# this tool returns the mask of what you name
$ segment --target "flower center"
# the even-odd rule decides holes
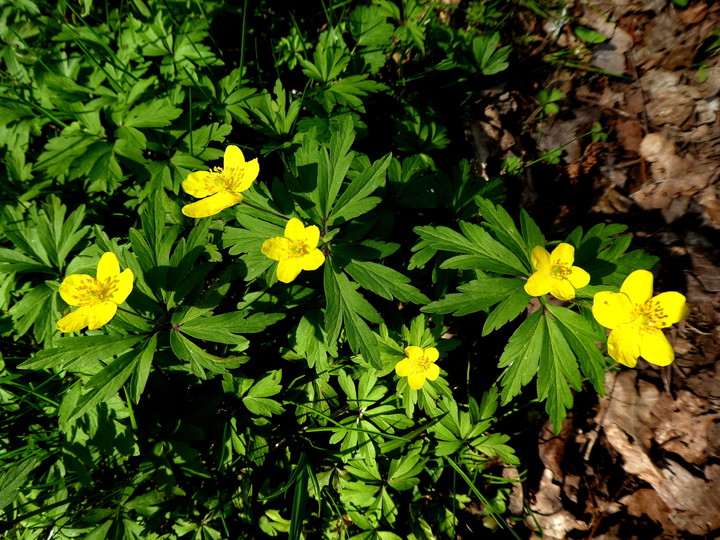
[[[668,318],[661,305],[651,299],[641,305],[637,305],[633,315],[634,319],[640,326],[641,331],[644,330],[650,330],[655,328],[669,326],[663,321]]]
[[[308,254],[310,250],[305,240],[291,240],[288,256],[291,258],[298,258],[304,256]]]
[[[112,278],[107,278],[104,283],[92,278],[82,280],[75,293],[72,298],[77,301],[77,306],[92,306],[108,300],[117,289],[118,280],[116,276]]]
[[[223,189],[236,192],[244,177],[244,169],[235,167],[224,169],[221,167],[215,167],[209,172],[213,173],[206,178],[206,183],[213,183]]]
[[[549,274],[552,278],[560,280],[564,279],[571,274],[571,268],[569,268],[567,264],[559,261],[554,261],[551,266]]]
[[[414,365],[414,373],[423,373],[428,370],[430,366],[433,362],[429,360],[423,355],[423,356],[415,360]]]

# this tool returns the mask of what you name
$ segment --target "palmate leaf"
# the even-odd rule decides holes
[[[380,264],[368,261],[352,261],[343,269],[361,286],[388,300],[395,298],[403,302],[411,302],[417,304],[427,304],[430,300],[416,288],[410,284],[410,278],[391,268]]]
[[[485,278],[474,280],[458,287],[459,293],[452,293],[447,295],[441,300],[435,301],[423,307],[422,311],[433,313],[452,313],[457,316],[488,310],[492,306],[508,298],[508,295],[517,294],[520,299],[523,295],[517,290],[522,287],[524,282],[514,278]],[[500,323],[503,317],[509,317],[516,307],[515,302],[511,302],[510,309],[503,305],[506,314],[500,313],[496,315],[492,324]],[[529,296],[525,292],[526,302]]]
[[[372,80],[368,80],[368,74],[352,75],[337,80],[327,87],[324,92],[325,99],[331,104],[337,104],[342,106],[346,106],[363,111],[363,98],[372,93],[380,92],[389,89],[386,85]]]
[[[486,225],[501,244],[510,250],[521,259],[528,270],[533,270],[530,258],[530,254],[533,248],[538,245],[544,245],[544,242],[536,243],[542,236],[538,228],[526,213],[521,213],[521,226],[527,233],[527,238],[518,230],[512,218],[503,207],[483,197],[476,197],[475,201],[478,206],[480,214],[486,221]]]
[[[181,332],[174,330],[170,332],[170,345],[173,352],[177,358],[188,362],[188,370],[199,378],[203,379],[207,378],[206,370],[213,374],[225,374],[227,369],[234,369],[246,361],[246,357],[235,355],[224,358],[212,354],[204,350],[182,334]]]
[[[377,369],[381,369],[382,364],[375,336],[365,321],[377,324],[382,323],[382,319],[378,313],[366,299],[357,291],[358,285],[350,281],[346,275],[340,269],[335,269],[333,263],[326,263],[324,273],[325,293],[327,301],[325,316],[325,323],[329,348],[336,342],[343,326],[351,348],[355,353],[362,352],[363,356]]]
[[[53,268],[61,272],[65,268],[68,255],[78,243],[86,237],[89,230],[89,226],[81,227],[86,212],[83,204],[66,217],[67,208],[57,197],[51,195],[41,207],[33,206],[25,213],[8,206],[5,210],[5,217],[7,224],[3,232],[19,251],[13,252],[4,248],[0,252],[0,264],[0,271],[40,271],[51,272]],[[43,269],[32,265],[42,262],[50,268]]]
[[[546,410],[550,416],[555,432],[559,432],[566,415],[566,409],[571,407],[573,403],[573,395],[571,389],[580,390],[582,381],[576,359],[573,353],[554,320],[544,315],[545,322],[548,330],[548,354],[541,355],[539,366],[537,385],[539,399],[546,400]]]
[[[504,406],[514,397],[520,393],[522,387],[526,385],[536,376],[541,355],[548,352],[547,348],[548,334],[544,318],[540,311],[536,311],[525,320],[516,330],[509,340],[499,360],[498,367],[505,368],[501,378],[501,401]]]
[[[350,13],[350,30],[358,46],[376,47],[387,46],[391,43],[394,31],[393,25],[387,22],[387,15],[375,7],[371,6],[359,6]]]
[[[169,125],[183,113],[182,109],[175,107],[166,99],[155,99],[138,105],[128,112],[123,121],[123,125],[136,128],[153,128],[164,127]]]
[[[283,406],[277,401],[270,398],[281,392],[283,387],[280,383],[280,379],[282,374],[281,370],[276,370],[256,382],[249,389],[246,394],[242,397],[243,403],[251,413],[263,416],[271,416],[275,414],[279,414],[283,412]]]
[[[144,336],[133,336],[121,338],[115,336],[99,335],[100,336],[67,337],[60,340],[57,347],[41,351],[18,366],[22,369],[32,369],[36,370],[50,368],[54,368],[58,370],[83,371],[89,366],[96,363],[100,360],[106,360],[112,356],[126,352],[144,339]]]
[[[189,311],[185,319],[176,325],[177,330],[189,336],[202,340],[228,344],[238,344],[246,341],[242,334],[263,332],[268,326],[286,317],[284,313],[267,314],[263,313],[254,313],[248,317],[242,311],[207,317],[200,316],[192,319],[193,311]],[[203,312],[195,312],[201,314]]]
[[[605,340],[605,330],[598,332],[593,329],[586,318],[564,307],[548,305],[548,309],[554,318],[554,322],[564,337],[577,360],[583,373],[590,381],[595,389],[600,395],[604,395],[604,377],[606,365],[605,358],[596,343]]]
[[[89,380],[85,385],[86,391],[79,399],[73,411],[67,420],[68,423],[81,416],[100,403],[108,400],[113,397],[140,364],[144,364],[152,358],[155,352],[158,338],[154,335],[141,345],[121,355]],[[135,397],[139,398],[145,383],[141,387],[137,387]]]
[[[486,336],[491,332],[502,327],[502,326],[518,317],[526,308],[531,298],[524,290],[524,286],[525,282],[521,280],[514,280],[516,288],[512,291],[508,291],[507,296],[489,313],[482,330],[482,336]]]
[[[418,251],[427,248],[463,254],[451,258],[443,263],[442,268],[472,268],[485,271],[514,275],[528,275],[528,270],[515,253],[496,240],[482,226],[460,221],[460,225],[463,235],[447,227],[422,226],[414,229],[421,239],[412,249]]]
[[[537,376],[537,390],[539,399],[546,402],[545,406],[556,432],[560,429],[568,408],[573,404],[573,390],[579,390],[583,384],[576,354],[591,354],[587,341],[591,333],[586,325],[578,322],[582,317],[563,307],[552,307],[551,311],[538,311],[534,313],[523,322],[510,339],[499,361],[499,367],[506,368],[501,379],[502,393],[502,403],[506,404],[520,392],[521,388]],[[577,331],[581,336],[566,337]],[[593,368],[587,368],[597,378],[597,371],[593,372]],[[550,314],[560,314],[556,319]]]
[[[31,456],[24,459],[15,465],[7,469],[0,477],[0,508],[4,508],[13,502],[22,488],[26,485],[27,479],[31,472],[36,468],[39,463],[37,458]]]
[[[47,283],[42,283],[25,293],[22,299],[11,307],[9,311],[14,323],[17,336],[23,336],[32,326],[34,338],[41,344],[56,334],[55,324],[60,317],[58,306],[58,296],[53,288],[49,287]]]
[[[351,181],[338,199],[331,202],[332,210],[328,219],[331,227],[368,211],[381,201],[380,199],[367,197],[377,189],[385,185],[387,169],[391,161],[392,155],[388,154],[362,171]],[[372,199],[372,204],[359,213],[354,209],[360,202]]]

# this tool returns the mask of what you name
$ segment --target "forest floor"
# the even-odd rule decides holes
[[[561,236],[579,224],[586,228],[601,222],[624,223],[634,235],[634,244],[661,258],[655,270],[655,291],[677,290],[686,295],[691,311],[687,319],[667,333],[676,351],[676,362],[664,369],[640,360],[636,369],[622,369],[607,375],[605,396],[599,399],[578,393],[575,408],[556,437],[548,424],[538,434],[537,470],[530,469],[524,487],[517,486],[510,507],[518,516],[523,514],[523,501],[529,501],[533,516],[525,516],[525,526],[550,538],[632,539],[718,537],[720,533],[720,191],[720,54],[720,4],[694,1],[683,9],[666,0],[590,0],[576,3],[570,13],[589,28],[610,37],[587,58],[588,70],[557,63],[547,70],[551,43],[570,48],[580,44],[568,25],[554,25],[543,19],[528,21],[525,31],[540,43],[526,62],[544,67],[534,71],[530,66],[528,80],[508,83],[479,95],[485,114],[469,123],[468,135],[475,144],[478,162],[491,165],[509,156],[534,157],[565,145],[558,164],[537,164],[524,170],[517,184],[517,205],[526,208],[545,228]],[[526,97],[554,87],[562,93],[557,114],[538,114],[537,106]],[[599,122],[607,140],[584,136]]]

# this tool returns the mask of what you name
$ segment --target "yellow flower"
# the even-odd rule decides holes
[[[575,289],[587,286],[590,280],[590,275],[582,268],[572,265],[574,261],[574,247],[566,243],[560,243],[551,254],[543,247],[537,245],[532,252],[532,264],[537,271],[529,277],[524,286],[525,291],[532,296],[541,296],[549,293],[560,300],[566,301],[575,298]]]
[[[248,189],[259,173],[259,166],[257,158],[246,162],[242,151],[236,146],[230,145],[225,149],[223,168],[217,167],[210,171],[193,172],[183,181],[182,186],[185,191],[191,195],[202,200],[186,205],[182,209],[182,213],[188,217],[199,218],[207,217],[217,214],[223,210],[241,202],[243,198],[242,192]]]
[[[124,302],[132,290],[134,277],[131,269],[126,269],[121,274],[118,260],[113,252],[105,252],[97,265],[97,279],[85,274],[75,274],[65,277],[59,289],[61,297],[68,305],[81,307],[57,321],[56,328],[62,332],[75,332],[87,326],[90,330],[97,329],[109,322],[116,314],[117,306]]]
[[[612,330],[608,339],[608,352],[613,359],[629,367],[635,367],[639,355],[655,365],[666,366],[674,361],[674,351],[661,329],[681,321],[688,313],[685,296],[677,292],[664,292],[652,298],[653,275],[647,270],[638,270],[633,272],[624,280],[619,293],[606,291],[595,294],[592,308],[593,316],[603,326]]]
[[[320,236],[319,227],[312,225],[305,228],[299,219],[291,218],[285,228],[284,237],[276,237],[264,241],[261,252],[271,259],[279,261],[277,268],[277,277],[281,282],[290,283],[297,277],[302,270],[316,270],[325,262],[325,256],[317,247]]]
[[[411,388],[417,390],[421,388],[425,383],[427,378],[432,381],[437,379],[440,373],[440,369],[435,363],[439,357],[439,353],[437,349],[432,347],[426,349],[416,346],[410,346],[405,349],[406,358],[398,362],[395,367],[396,374],[401,377],[408,377],[408,383]]]

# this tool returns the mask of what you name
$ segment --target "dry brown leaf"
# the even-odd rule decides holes
[[[669,520],[667,516],[671,509],[667,506],[654,489],[644,488],[636,491],[622,498],[619,502],[627,506],[627,510],[630,515],[638,517],[645,515],[654,521],[662,524],[666,533],[673,534],[677,532],[676,526]]]
[[[534,516],[525,516],[525,524],[532,530],[538,532],[537,523],[542,529],[544,538],[549,540],[554,539],[565,539],[568,532],[578,529],[587,531],[588,525],[584,522],[579,520],[571,513],[563,508],[561,497],[561,487],[553,481],[553,473],[548,469],[544,469],[539,488],[535,496],[534,502],[530,506]]]

